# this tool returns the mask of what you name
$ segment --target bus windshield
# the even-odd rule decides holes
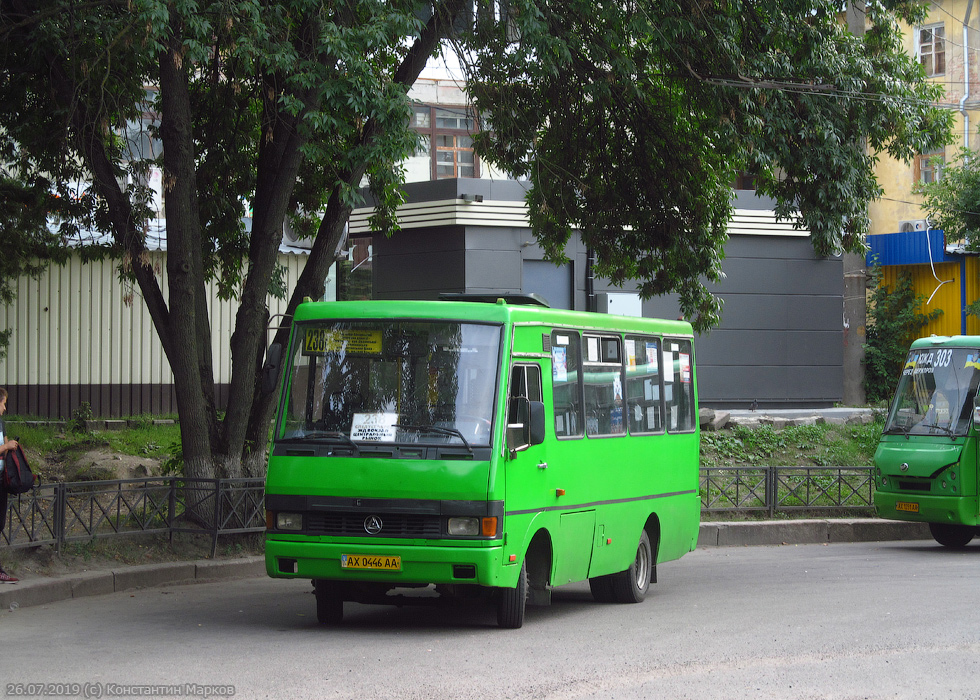
[[[281,439],[303,440],[336,439],[355,445],[367,443],[457,444],[465,447],[490,445],[494,400],[498,374],[501,332],[500,326],[444,321],[366,320],[321,320],[297,325],[287,374],[285,408],[277,437]]]
[[[980,380],[980,350],[973,348],[912,349],[907,359],[883,433],[898,433],[908,435],[946,435],[953,437],[967,435],[974,402]]]

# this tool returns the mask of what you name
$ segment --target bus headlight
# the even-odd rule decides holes
[[[298,531],[302,530],[302,515],[295,513],[276,513],[276,529],[281,530],[294,531]]]
[[[456,536],[478,536],[480,533],[480,519],[475,517],[452,517],[448,519],[448,534]]]

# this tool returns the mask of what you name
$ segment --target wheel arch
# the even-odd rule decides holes
[[[651,583],[657,583],[657,565],[660,551],[661,529],[661,524],[659,516],[656,512],[652,512],[648,517],[643,528],[646,532],[650,542],[651,548]]]

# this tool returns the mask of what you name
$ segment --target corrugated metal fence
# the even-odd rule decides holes
[[[25,277],[18,279],[15,303],[0,307],[0,327],[13,330],[6,358],[0,361],[0,385],[10,390],[9,412],[65,420],[83,401],[90,403],[96,416],[111,417],[176,411],[172,373],[147,310],[139,296],[139,289],[119,282],[115,261],[82,262],[76,254],[64,265],[49,267],[37,280]],[[229,343],[238,307],[237,300],[219,301],[214,284],[208,284],[215,381],[220,391],[231,379]],[[281,253],[278,263],[286,268],[286,288],[294,287],[307,257]],[[166,251],[151,252],[151,261],[166,297],[167,293]],[[269,297],[270,314],[282,313],[287,302]]]

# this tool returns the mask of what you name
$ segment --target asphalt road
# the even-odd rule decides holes
[[[584,584],[557,589],[550,608],[529,608],[524,629],[499,630],[492,608],[475,604],[455,608],[377,607],[347,604],[344,626],[334,629],[317,625],[309,582],[260,578],[139,590],[0,612],[0,697],[39,697],[27,690],[61,691],[58,697],[163,697],[168,688],[199,697],[227,697],[246,698],[356,698],[494,700],[500,698],[580,698],[609,700],[645,698],[980,698],[980,545],[956,553],[926,541],[703,549],[659,568],[660,582],[640,605],[595,604]]]

